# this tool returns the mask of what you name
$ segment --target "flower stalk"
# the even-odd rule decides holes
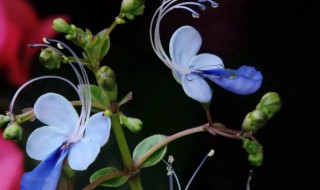
[[[118,114],[113,113],[110,117],[111,121],[111,125],[120,151],[124,166],[126,171],[130,174],[135,172],[134,162],[133,162],[129,148],[122,127],[120,123],[120,119],[118,115]],[[131,189],[132,190],[143,190],[140,179],[139,174],[134,174],[129,178],[128,182]]]

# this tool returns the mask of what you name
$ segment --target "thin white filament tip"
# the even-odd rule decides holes
[[[47,39],[46,37],[42,37],[44,38],[42,39],[45,44],[50,44],[50,43]]]
[[[214,8],[216,8],[220,5],[218,3],[211,0],[207,0],[212,4],[210,5]]]
[[[195,171],[189,181],[185,189],[186,190],[190,187],[191,183],[198,172],[208,157],[210,157],[211,154],[211,157],[214,153],[214,151],[212,148],[209,153],[205,156]]]
[[[171,164],[176,160],[174,158],[171,154],[168,158],[168,163]]]
[[[212,148],[207,155],[209,157],[213,156],[215,152]]]
[[[60,49],[64,49],[64,47],[59,43],[57,43],[57,47]]]

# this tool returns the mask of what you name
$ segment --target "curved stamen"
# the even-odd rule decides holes
[[[199,0],[198,2],[190,1],[178,3],[177,4],[178,0],[163,0],[162,4],[160,6],[155,12],[152,18],[149,32],[151,43],[151,45],[156,54],[165,64],[167,66],[171,69],[174,70],[173,68],[172,61],[164,50],[160,39],[160,23],[162,19],[166,14],[175,9],[183,9],[188,11],[191,12],[192,16],[196,18],[200,16],[198,12],[187,6],[199,6],[197,7],[203,10],[207,7],[201,3],[204,2],[210,2],[212,7],[213,5],[217,6],[217,3],[216,3],[211,0]]]
[[[75,142],[82,138],[83,135],[86,127],[87,122],[90,116],[91,108],[91,93],[89,87],[90,83],[85,69],[82,63],[79,58],[71,48],[64,43],[58,40],[52,39],[46,39],[50,42],[54,42],[58,43],[69,51],[75,59],[80,69],[84,83],[79,83],[83,86],[78,87],[83,89],[80,91],[83,96],[84,101],[83,108],[84,108],[82,112],[81,111],[80,120],[81,122],[78,129],[76,128],[75,134],[74,138],[73,135],[69,141],[71,142]]]
[[[30,80],[21,86],[15,93],[13,97],[9,106],[10,119],[12,123],[13,120],[14,122],[14,117],[13,110],[15,102],[19,94],[25,87],[34,82],[39,80],[46,79],[58,79],[66,82],[74,88],[78,95],[80,95],[80,93],[78,89],[72,82],[65,78],[58,76],[42,76],[40,77],[34,78]]]
[[[33,48],[36,47],[45,47],[50,48],[61,55],[65,57],[66,57],[60,50],[53,46],[49,45],[51,43],[47,40],[49,39],[44,38],[43,40],[45,44],[29,44],[29,47]],[[78,80],[79,84],[80,85],[84,86],[84,82],[80,74],[77,69],[72,63],[73,62],[68,61],[68,63],[72,68],[75,73]],[[77,126],[80,126],[84,125],[85,120],[82,118],[85,118],[87,112],[85,106],[82,106],[81,111],[80,118],[78,122]],[[83,93],[79,93],[79,98],[82,105],[85,105],[85,99],[83,95],[80,95]],[[78,129],[79,128],[75,128],[75,130],[73,134],[76,134]],[[73,137],[70,139],[76,139],[80,137],[78,137]],[[60,49],[64,49],[63,48],[60,43]]]
[[[67,49],[72,55],[75,59],[80,69],[80,73],[78,70],[72,63],[73,62],[68,61],[69,65],[71,66],[75,73],[77,77],[79,84],[79,97],[82,104],[81,112],[79,121],[73,133],[69,138],[69,143],[75,142],[82,138],[83,135],[86,127],[87,120],[89,119],[91,110],[91,93],[89,87],[89,80],[85,69],[78,56],[74,53],[72,49],[64,43],[58,40],[52,39],[45,39],[45,42],[50,43],[52,42],[57,43],[57,47],[61,49]],[[33,44],[29,46],[32,47],[47,47],[51,48],[55,51],[61,55],[66,57],[60,50],[50,45],[46,44]]]

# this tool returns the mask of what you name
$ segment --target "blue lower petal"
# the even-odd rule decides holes
[[[230,77],[217,77],[216,75],[212,76],[210,75],[206,75],[207,78],[223,88],[227,90],[237,94],[244,95],[250,94],[256,92],[260,87],[261,86],[263,77],[262,74],[253,67],[248,66],[244,65],[239,68],[240,69],[234,70],[227,70],[232,73]]]
[[[223,68],[217,68],[219,69],[214,69],[202,70],[198,70],[196,71],[200,72],[199,75],[205,77],[230,77],[232,73],[229,71]]]
[[[54,151],[44,160],[33,170],[24,174],[20,183],[21,187],[20,186],[20,190],[55,190],[57,186],[61,172],[63,161],[67,155],[70,149],[70,147],[66,149],[61,149],[61,147],[60,147]]]

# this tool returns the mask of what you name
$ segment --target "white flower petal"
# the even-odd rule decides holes
[[[85,133],[84,138],[88,140],[96,143],[102,146],[108,141],[110,132],[111,125],[111,121],[109,117],[105,116],[104,116],[102,112],[100,112],[91,116],[88,121]]]
[[[86,170],[91,163],[95,160],[97,156],[100,151],[100,146],[97,144],[91,141],[85,140],[87,139],[83,139],[71,145],[71,148],[68,157],[68,161],[71,168],[75,170]]]
[[[191,98],[202,103],[208,103],[211,101],[212,95],[211,89],[207,82],[204,79],[197,75],[191,74],[190,74],[182,77],[182,86],[186,94]]]
[[[62,96],[58,94],[52,93],[47,93],[38,98],[34,106],[34,112],[36,117],[42,122],[48,125],[49,126],[55,126],[59,128],[65,132],[67,134],[71,134],[77,125],[77,123],[79,119],[79,117],[76,111],[72,105],[67,99]]]
[[[171,58],[173,63],[188,68],[191,58],[196,55],[199,50],[202,43],[202,39],[198,31],[197,30],[190,26],[183,26],[181,27],[175,31],[171,38],[169,46],[169,50]]]
[[[38,128],[32,132],[27,141],[26,147],[26,151],[29,156],[34,159],[38,160],[42,160],[46,158],[47,156],[64,143],[67,139],[67,134],[66,134],[60,129],[56,127],[50,126],[44,126],[46,127],[42,127]]]
[[[220,57],[216,56],[217,55],[206,53],[202,53],[204,54],[200,54],[193,57],[192,58],[190,61],[190,67],[195,70],[206,70],[215,69],[224,68],[224,66],[223,62]]]

